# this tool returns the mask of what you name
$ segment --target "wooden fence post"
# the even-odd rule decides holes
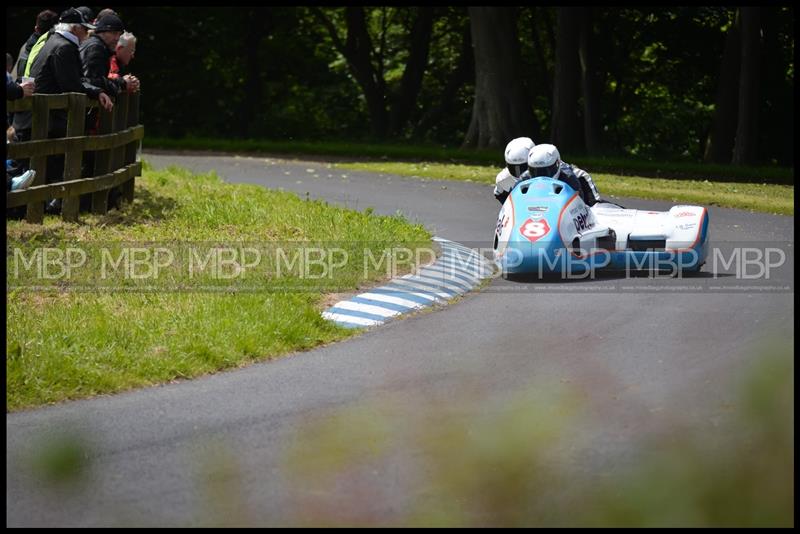
[[[86,96],[78,93],[69,93],[68,98],[69,104],[66,137],[76,137],[83,136],[85,127],[86,101]],[[65,152],[64,181],[76,180],[81,178],[81,169],[83,148]],[[80,203],[80,195],[64,196],[62,203],[62,218],[66,221],[77,222]]]
[[[48,135],[49,123],[49,110],[46,96],[42,95],[34,95],[32,98],[32,121],[31,140],[46,139]],[[36,172],[36,176],[32,185],[41,185],[46,184],[47,156],[35,156],[30,159],[30,167]],[[27,205],[26,212],[26,218],[27,222],[37,224],[42,224],[44,213],[44,206],[42,202],[35,202]]]
[[[126,93],[121,93],[117,98],[113,110],[112,129],[113,133],[117,133],[125,129],[127,125],[128,98]],[[111,159],[112,169],[116,170],[124,165],[125,147],[119,146],[111,150]]]
[[[129,94],[127,126],[128,129],[137,125],[139,120],[139,106],[140,96],[138,92],[136,93]],[[137,140],[130,143],[126,146],[125,163],[127,165],[135,162],[140,141]]]
[[[100,150],[95,152],[95,159],[93,172],[93,176],[100,176],[111,172],[111,149],[106,150]],[[106,189],[92,193],[92,212],[96,214],[103,214],[107,213],[108,209],[109,189]],[[98,110],[100,119],[99,126],[98,135],[103,135],[111,133],[113,116],[112,112],[108,112],[101,107]]]
[[[129,125],[130,110],[129,106],[132,99],[130,94],[126,93],[121,93],[118,98],[115,108],[119,105],[119,114],[115,115],[114,132],[118,132],[126,129]],[[114,169],[118,169],[128,163],[127,159],[128,147],[123,145],[117,148],[113,153],[112,160]],[[133,179],[124,183],[120,186],[121,199],[132,204],[134,196],[134,181]]]

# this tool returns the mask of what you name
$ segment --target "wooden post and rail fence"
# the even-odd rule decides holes
[[[99,108],[99,129],[97,135],[84,135],[87,109],[100,106],[97,101],[90,100],[82,93],[65,93],[55,95],[35,94],[31,97],[7,102],[7,112],[32,111],[31,141],[6,144],[8,159],[30,159],[30,168],[36,171],[35,181],[29,188],[7,193],[7,208],[27,205],[26,220],[32,223],[41,223],[44,215],[44,202],[57,198],[62,198],[62,216],[65,221],[77,221],[81,195],[91,194],[91,212],[101,214],[108,212],[109,191],[119,185],[123,200],[133,202],[135,177],[141,175],[142,163],[136,160],[139,144],[144,135],[144,128],[139,123],[139,93],[121,93],[116,99],[112,112]],[[68,109],[67,137],[48,139],[49,110]],[[63,181],[46,185],[47,156],[65,154]],[[82,160],[84,151],[95,151],[94,167],[90,177],[82,177]]]

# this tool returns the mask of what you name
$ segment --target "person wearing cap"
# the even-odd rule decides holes
[[[92,24],[95,24],[95,15],[92,9],[87,6],[80,6],[76,8],[83,16],[84,20]]]
[[[41,36],[31,49],[23,76],[36,78],[37,92],[54,94],[64,92],[61,88],[62,83],[55,74],[54,67],[64,71],[67,77],[63,81],[64,87],[71,87],[70,91],[84,92],[93,98],[99,98],[99,93],[90,89],[76,89],[78,83],[82,86],[81,76],[82,72],[79,53],[78,58],[78,76],[77,81],[73,75],[73,69],[69,68],[74,58],[68,45],[74,45],[75,53],[81,41],[86,39],[88,30],[95,28],[84,13],[90,8],[81,7],[68,9],[62,13],[57,24],[46,33]],[[26,141],[30,139],[32,112],[19,112],[14,115],[14,127],[18,141]],[[50,58],[51,63],[46,70],[47,81],[39,80],[34,67],[40,59],[44,59],[43,53],[46,47],[49,54],[56,50],[60,51],[57,55]],[[56,33],[60,34],[57,44],[50,47],[46,45]],[[105,107],[113,103],[109,99],[102,102]],[[40,70],[45,62],[39,62]]]
[[[26,64],[18,70],[18,75],[27,77],[31,76],[30,72],[34,61],[36,57],[43,47],[46,42],[55,31],[54,25],[58,22],[61,22],[58,15],[54,15],[56,18],[50,26],[48,31],[44,32],[33,45],[30,50]],[[93,11],[88,6],[82,6],[77,8],[69,8],[78,10],[82,16],[84,21],[91,22],[94,17]]]
[[[113,108],[113,102],[103,88],[95,86],[82,78],[82,66],[79,49],[79,44],[87,38],[89,29],[94,29],[94,25],[87,21],[84,14],[75,8],[70,8],[61,14],[59,23],[54,27],[55,31],[34,61],[30,75],[35,78],[37,93],[56,94],[71,92],[85,93],[89,98],[98,100],[103,108],[109,111]],[[67,110],[50,110],[49,138],[63,137],[66,133],[67,121]],[[53,156],[53,166],[48,160],[48,183],[63,180],[63,165],[64,155]]]
[[[109,14],[99,18],[96,22],[93,34],[80,45],[80,53],[83,69],[83,75],[91,84],[104,89],[110,96],[115,97],[118,93],[128,91],[128,81],[124,78],[112,79],[108,77],[110,69],[112,55],[116,48],[119,39],[125,29],[122,21],[117,15]]]

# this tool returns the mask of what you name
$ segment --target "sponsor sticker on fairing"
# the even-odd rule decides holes
[[[496,229],[496,235],[499,235],[498,236],[502,233],[502,229],[506,226],[508,221],[508,216],[506,215],[502,215],[504,216],[499,217],[497,222]]]
[[[572,221],[574,225],[577,233],[590,228],[594,225],[589,221],[588,211],[585,211],[572,218]]]

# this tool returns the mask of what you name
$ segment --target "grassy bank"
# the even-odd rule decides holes
[[[705,180],[678,180],[592,173],[593,178],[602,196],[606,198],[620,196],[713,206],[734,208],[786,215],[794,215],[794,187],[785,185],[720,182]],[[372,162],[337,163],[338,168],[443,180],[471,181],[488,185],[493,184],[498,167],[434,163]]]
[[[288,140],[280,141],[197,138],[197,137],[177,139],[145,137],[144,148],[153,148],[187,150],[207,150],[272,154],[291,156],[320,156],[355,160],[410,161],[418,162],[423,161],[497,167],[502,163],[502,151],[495,149],[480,149],[472,150],[428,145],[377,143],[361,143],[344,141],[320,142]],[[792,185],[794,181],[794,173],[792,168],[772,166],[741,166],[705,164],[681,160],[659,161],[622,157],[585,157],[563,154],[566,160],[592,172],[627,176],[658,177],[682,180],[711,180],[723,182],[742,182]]]
[[[430,235],[419,225],[412,225],[402,218],[355,212],[256,186],[223,184],[214,174],[195,175],[178,168],[156,171],[145,166],[144,176],[138,179],[135,204],[102,216],[83,215],[79,225],[48,216],[43,225],[30,225],[22,221],[7,221],[7,410],[13,410],[193,377],[317,346],[353,334],[319,317],[328,294],[352,291],[386,277],[386,266],[363,260],[370,253],[377,259],[388,246],[414,247],[429,243]],[[34,261],[45,247],[67,259],[68,249],[81,251],[87,261],[66,275],[58,264]],[[308,244],[341,250],[334,264],[304,262],[293,253],[306,250]],[[154,253],[162,249],[176,260],[169,263],[155,253],[156,263],[130,262],[120,252]],[[234,251],[244,246],[252,252],[245,262],[226,263],[212,251]],[[279,245],[287,262],[271,254]]]

